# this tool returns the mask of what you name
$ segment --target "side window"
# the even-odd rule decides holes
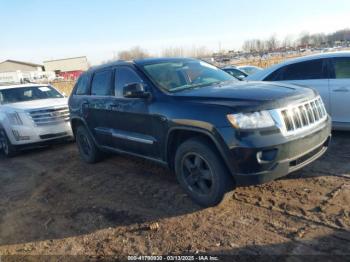
[[[265,81],[281,81],[281,77],[284,71],[285,67],[281,67],[283,68],[280,68],[276,70],[269,75],[263,80]]]
[[[76,86],[77,84],[77,86],[75,90],[75,95],[87,95],[88,93],[88,76],[85,74],[83,74],[78,80]]]
[[[128,67],[120,67],[116,69],[115,80],[115,95],[118,97],[122,97],[123,95],[123,88],[127,85],[133,83],[140,83],[144,82],[142,80],[136,72],[132,69]]]
[[[91,86],[91,94],[94,95],[103,96],[107,96],[112,94],[111,90],[112,82],[112,70],[103,70],[105,71],[101,71],[97,72],[94,74]]]
[[[283,73],[281,77],[281,80],[301,80],[320,79],[324,79],[328,78],[327,74],[325,72],[324,59],[316,59],[316,60],[301,62],[285,66],[284,69]]]
[[[349,58],[343,57],[345,58],[333,58],[334,77],[334,78],[339,79],[350,78],[350,56]]]

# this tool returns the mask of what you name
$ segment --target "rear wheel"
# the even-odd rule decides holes
[[[227,191],[232,188],[233,180],[221,158],[219,157],[217,151],[210,146],[207,141],[198,139],[190,139],[181,144],[176,152],[175,161],[175,169],[178,180],[180,184],[194,201],[198,204],[205,207],[213,206],[219,204]]]
[[[7,136],[6,132],[4,130],[0,130],[0,146],[2,150],[6,157],[13,157],[18,153],[15,146],[13,145]]]
[[[82,160],[88,163],[95,163],[101,160],[103,155],[103,154],[98,148],[93,140],[93,139],[84,126],[79,126],[76,131],[76,140],[81,158],[82,158]]]

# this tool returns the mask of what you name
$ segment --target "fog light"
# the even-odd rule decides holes
[[[277,149],[271,149],[269,150],[265,150],[257,152],[257,158],[258,162],[262,164],[267,163],[269,163],[275,160],[277,155]]]
[[[14,130],[12,130],[13,136],[14,136],[16,141],[26,140],[30,140],[30,136],[21,136],[19,132],[20,131]]]
[[[16,130],[12,130],[13,136],[14,136],[16,141],[19,141],[20,139],[20,135],[18,131]]]

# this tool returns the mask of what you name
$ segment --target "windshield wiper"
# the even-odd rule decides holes
[[[200,87],[210,86],[219,84],[227,81],[216,81],[218,82],[206,83],[202,83],[198,84],[190,85],[181,86],[176,88],[171,89],[170,92],[174,92],[188,89],[192,89]]]

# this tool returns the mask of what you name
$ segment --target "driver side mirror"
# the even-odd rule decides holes
[[[145,98],[149,97],[150,93],[146,91],[145,92],[145,88],[144,84],[140,83],[132,83],[125,86],[124,85],[123,92],[123,96],[127,98]]]

